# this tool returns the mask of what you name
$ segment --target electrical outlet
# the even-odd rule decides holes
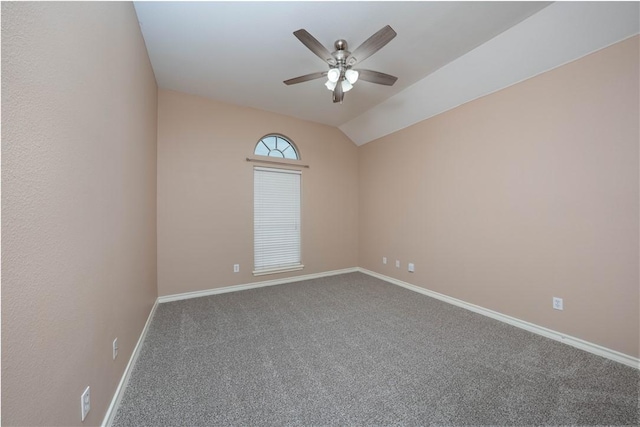
[[[239,264],[234,264],[233,269],[234,273],[238,273],[240,269],[240,268]]]
[[[398,260],[396,260],[395,264],[397,268],[400,268],[400,261]]]
[[[113,349],[113,359],[114,361],[117,357],[118,353],[118,338],[115,338],[113,342],[112,351]]]
[[[87,387],[81,396],[81,420],[84,421],[87,415],[90,410],[90,388],[88,385]]]
[[[553,308],[557,310],[563,310],[563,298],[553,297]]]
[[[408,266],[408,272],[413,272],[415,271],[415,267],[413,263],[409,263]]]
[[[385,264],[387,264],[387,257],[383,257],[382,259],[382,263]]]

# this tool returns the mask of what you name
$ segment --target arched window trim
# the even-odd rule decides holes
[[[261,143],[270,151],[274,151],[268,147],[263,141],[265,138],[274,137],[276,138],[276,142],[277,144],[277,139],[281,139],[288,143],[294,151],[296,158],[292,159],[284,157],[285,160],[290,160],[297,161],[302,160],[301,156],[300,151],[294,142],[288,137],[282,134],[276,133],[270,133],[261,137],[258,141],[254,147],[254,155],[261,156],[261,157],[280,158],[279,157],[261,154],[257,154],[257,150]],[[286,149],[282,151],[286,151]]]

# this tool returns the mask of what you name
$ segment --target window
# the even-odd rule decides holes
[[[300,211],[301,199],[301,172],[294,170],[254,167],[254,275],[268,274],[302,269],[301,256]]]
[[[257,155],[281,158],[299,160],[298,153],[293,143],[281,135],[272,134],[264,137],[258,142],[253,153]]]

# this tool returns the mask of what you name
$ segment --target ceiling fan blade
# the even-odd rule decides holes
[[[336,65],[336,61],[328,50],[317,40],[313,37],[310,33],[303,29],[299,29],[293,33],[305,46],[324,61],[331,65]]]
[[[351,66],[359,62],[361,62],[378,51],[393,39],[398,34],[388,25],[387,25],[370,37],[357,48],[353,52],[349,57],[347,61],[347,65]]]
[[[362,80],[378,84],[384,85],[391,86],[397,81],[397,77],[387,74],[371,70],[367,70],[357,69],[358,75],[358,80]]]
[[[300,83],[312,80],[321,78],[327,76],[327,72],[326,71],[324,72],[318,72],[305,75],[290,79],[284,81],[283,83],[287,85],[291,85]]]
[[[334,89],[333,94],[333,102],[336,103],[342,103],[344,97],[344,93],[342,87],[341,81],[338,81]]]

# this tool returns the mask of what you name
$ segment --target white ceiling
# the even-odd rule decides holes
[[[159,87],[198,95],[230,103],[258,108],[335,126],[345,123],[512,26],[549,4],[540,2],[135,2],[135,8]],[[314,72],[327,70],[328,66],[304,46],[292,33],[303,27],[332,52],[335,39],[344,38],[352,50],[387,23],[399,34],[388,45],[362,63],[361,68],[376,70],[397,76],[398,80],[392,88],[361,81],[346,95],[342,105],[332,103],[331,94],[323,85],[326,80],[320,79],[290,86],[283,85],[283,80]]]
[[[405,90],[391,97],[357,117],[339,127],[355,144],[360,145],[389,134],[478,98],[540,74],[640,33],[640,2],[569,2],[565,1],[554,3],[517,25],[432,73]]]
[[[465,102],[555,67],[638,32],[638,2],[562,2],[551,4],[547,2],[134,2],[141,28],[158,84],[162,88],[194,94],[234,104],[252,107],[338,127],[358,145],[365,143]],[[304,28],[331,51],[335,40],[344,37],[352,50],[387,23],[399,34],[388,45],[362,63],[362,67],[398,76],[398,80],[392,88],[360,81],[347,93],[343,104],[333,104],[322,79],[286,87],[281,81],[329,68],[292,35],[293,31]]]

